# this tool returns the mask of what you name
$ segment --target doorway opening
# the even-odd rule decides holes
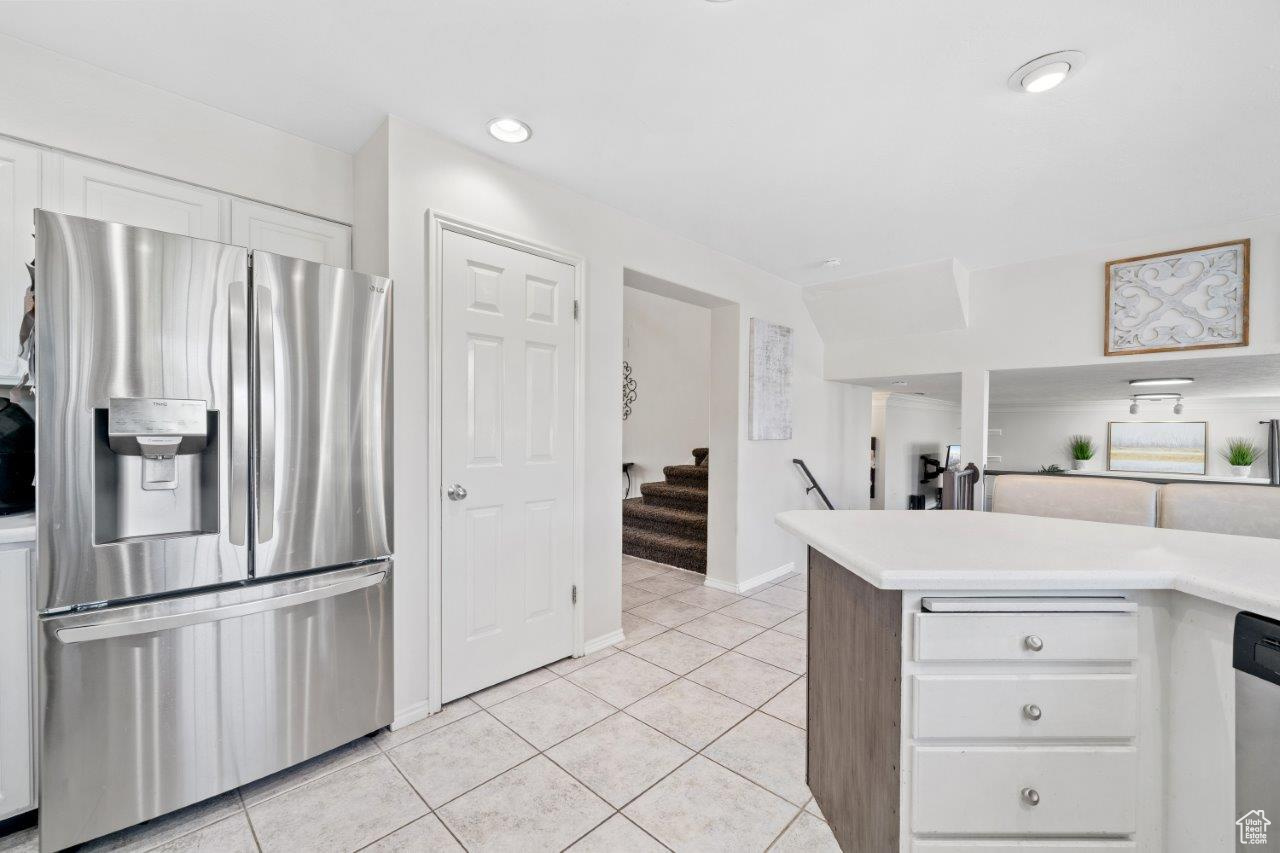
[[[622,506],[622,554],[708,575],[714,529],[723,517],[716,509],[724,504],[718,488],[729,488],[736,505],[736,477],[721,477],[717,466],[735,464],[737,447],[719,446],[715,436],[725,434],[720,420],[727,416],[736,421],[736,405],[726,414],[711,404],[730,385],[736,402],[738,305],[640,272],[624,271],[622,411],[623,427]],[[737,434],[731,425],[727,435]]]
[[[961,374],[951,373],[892,377],[879,377],[856,381],[872,389],[871,429],[872,447],[870,508],[879,510],[936,509],[941,507],[942,471],[961,466]]]

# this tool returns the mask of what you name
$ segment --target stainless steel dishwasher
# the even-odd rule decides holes
[[[1280,822],[1275,830],[1268,830],[1272,821],[1280,821],[1280,622],[1241,611],[1236,618],[1233,647],[1233,665],[1236,671],[1236,782],[1237,850],[1243,850],[1267,844],[1270,836],[1280,843]]]

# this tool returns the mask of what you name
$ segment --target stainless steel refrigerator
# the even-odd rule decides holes
[[[37,605],[40,629],[40,835],[42,851],[61,849],[233,789],[383,727],[392,717],[392,586],[389,280],[295,259],[142,228],[37,211]]]

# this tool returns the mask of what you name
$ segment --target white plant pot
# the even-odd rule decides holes
[[[1233,465],[1232,467],[1233,476],[1240,478],[1249,478],[1252,472],[1252,466],[1240,465]]]
[[[1092,460],[1080,460],[1072,460],[1072,470],[1080,471],[1089,470],[1092,466]]]

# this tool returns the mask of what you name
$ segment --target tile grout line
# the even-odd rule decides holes
[[[241,808],[244,813],[246,824],[248,825],[251,837],[259,853],[263,853],[262,844],[255,827],[247,805],[244,800],[242,786],[236,789],[237,796],[240,802]]]

